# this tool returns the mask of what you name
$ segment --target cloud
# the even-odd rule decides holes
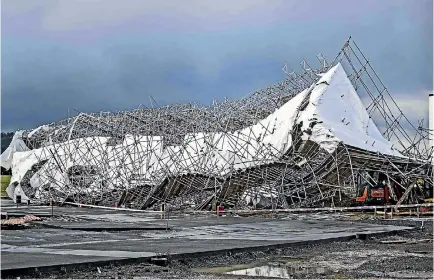
[[[428,118],[429,110],[428,101],[429,91],[418,91],[420,92],[408,93],[393,94],[392,98],[385,94],[384,96],[384,100],[387,105],[384,110],[381,108],[381,112],[387,112],[388,115],[397,118],[400,116],[399,121],[399,125],[403,128],[403,132],[401,132],[394,126],[395,135],[392,134],[390,141],[394,144],[395,148],[401,149],[403,146],[408,147],[414,141],[418,141],[420,138],[419,121],[423,121],[421,126],[426,129],[428,128]],[[382,133],[389,131],[389,127],[397,125],[392,123],[390,117],[387,124],[379,109],[370,114],[374,122]],[[362,102],[367,108],[372,102],[370,98],[366,96],[362,96]],[[419,151],[422,151],[428,147],[428,141],[420,142]]]
[[[404,115],[408,116],[413,120],[420,120],[424,119],[424,126],[428,128],[428,116],[429,110],[428,101],[428,97],[431,92],[423,91],[424,92],[409,94],[402,95],[397,95],[395,101],[404,114]]]
[[[355,8],[352,2],[329,0],[326,4],[319,1],[237,0],[211,1],[193,0],[177,1],[105,0],[69,1],[47,0],[3,0],[2,8],[2,125],[11,129],[22,127],[29,128],[65,117],[68,107],[81,111],[118,110],[133,108],[148,102],[150,93],[161,105],[183,102],[209,103],[213,98],[238,98],[282,79],[281,67],[285,63],[297,69],[302,58],[306,58],[312,66],[318,65],[315,57],[320,51],[331,61],[351,33],[391,92],[419,92],[432,89],[432,13],[432,1],[419,0],[416,4],[405,1],[361,1]]]
[[[48,8],[53,5],[54,5],[56,1],[54,0],[44,0],[40,1],[26,0],[18,1],[10,0],[6,0],[1,2],[2,12],[2,16],[9,18],[27,13],[39,8]]]
[[[281,0],[240,0],[236,1],[228,0],[214,1],[194,0],[172,1],[128,0],[128,3],[117,0],[84,0],[64,1],[42,0],[38,1],[28,0],[14,1],[16,0],[5,0],[4,5],[7,15],[12,16],[38,9],[43,9],[42,26],[48,30],[62,31],[94,28],[97,26],[114,26],[126,20],[130,20],[139,17],[152,19],[157,16],[168,21],[178,20],[181,22],[186,20],[199,21],[207,20],[223,22],[236,22],[242,19],[256,15],[259,13],[278,14],[279,8],[285,1]],[[262,20],[259,15],[256,20]]]
[[[3,0],[2,4],[5,16],[9,18],[25,13],[40,12],[40,19],[36,22],[48,31],[63,32],[83,30],[105,27],[117,29],[119,25],[129,21],[140,22],[142,30],[179,30],[186,27],[198,30],[213,30],[237,26],[248,26],[275,23],[289,20],[296,25],[308,22],[317,22],[325,20],[336,21],[349,21],[354,20],[356,24],[363,24],[363,18],[370,13],[384,12],[389,13],[403,4],[403,0],[384,1],[366,0],[357,4],[357,8],[351,3],[340,0],[329,0],[325,3],[312,0],[303,1],[277,0],[222,0],[218,1],[204,0],[190,0],[176,1],[164,0],[160,1],[150,0],[129,0],[125,2],[117,0],[79,0],[69,1],[47,0]],[[420,10],[416,10],[410,7],[409,14],[420,18]],[[428,0],[418,0],[421,2],[430,5]]]

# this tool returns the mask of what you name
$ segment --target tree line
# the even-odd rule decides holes
[[[7,133],[1,132],[1,153],[2,153],[6,150],[10,143],[14,134],[14,132],[5,132]],[[4,175],[10,175],[11,171],[9,170],[5,170],[2,166],[1,168],[1,174]]]
[[[7,133],[1,132],[1,153],[2,153],[6,150],[10,143],[14,134],[14,132],[5,132]]]

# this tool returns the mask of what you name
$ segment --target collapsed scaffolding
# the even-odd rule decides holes
[[[323,55],[318,55],[319,67],[313,68],[305,59],[301,63],[301,72],[297,73],[285,65],[283,69],[287,76],[282,82],[256,92],[239,100],[214,101],[212,105],[184,104],[146,108],[110,113],[81,113],[76,116],[32,130],[16,133],[14,145],[21,145],[21,152],[12,153],[13,147],[8,150],[13,174],[8,192],[11,197],[18,193],[31,200],[45,201],[72,202],[108,206],[123,206],[139,209],[152,209],[168,203],[173,210],[192,206],[195,210],[206,210],[218,205],[236,209],[267,208],[271,209],[347,205],[354,197],[358,185],[374,174],[384,174],[392,197],[398,201],[396,190],[406,193],[406,202],[417,203],[433,186],[432,148],[428,143],[434,133],[420,125],[416,127],[406,118],[355,42],[350,37],[333,61],[329,63]],[[359,95],[369,101],[368,107],[362,106]],[[333,102],[337,106],[344,105],[333,115]],[[383,128],[380,134],[376,126]],[[422,179],[423,186],[417,183]]]

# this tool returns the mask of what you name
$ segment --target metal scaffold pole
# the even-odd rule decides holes
[[[144,106],[128,111],[69,114],[66,120],[46,125],[43,129],[24,131],[22,139],[38,160],[23,176],[20,185],[27,196],[47,202],[52,196],[56,201],[138,209],[156,209],[164,203],[167,229],[169,221],[169,210],[187,209],[196,211],[210,210],[215,206],[241,210],[261,208],[285,209],[349,204],[359,184],[370,173],[385,173],[390,189],[405,193],[413,182],[421,177],[428,186],[433,184],[432,172],[433,114],[434,100],[430,96],[430,110],[429,129],[419,129],[408,120],[359,47],[350,36],[333,62],[329,62],[321,53],[317,57],[316,65],[303,59],[298,72],[285,65],[284,70],[286,77],[280,82],[252,93],[239,100],[215,100],[208,106],[193,103],[161,106],[149,94],[150,108]],[[353,123],[342,114],[338,126],[349,131],[363,131],[364,135],[379,134],[382,141],[365,141],[358,146],[338,138],[335,127],[327,127],[316,111],[320,103],[317,95],[330,85],[325,74],[342,68],[352,89],[335,96],[339,102],[348,97],[369,101],[359,106],[366,112],[366,119],[361,120],[363,127],[351,130]],[[385,143],[393,143],[385,153],[379,147]],[[378,134],[377,127],[383,128]],[[308,117],[308,112],[316,112]],[[375,116],[375,125],[371,122]]]

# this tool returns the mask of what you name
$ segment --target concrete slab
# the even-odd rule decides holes
[[[118,258],[114,256],[109,257],[89,256],[67,255],[58,255],[47,253],[11,252],[2,252],[1,260],[2,264],[2,275],[6,276],[4,272],[21,269],[38,268],[49,267],[55,265],[61,266],[75,264],[82,264],[88,262],[94,262],[115,260],[119,260],[124,258]]]
[[[47,227],[63,229],[68,230],[95,231],[99,232],[104,231],[120,231],[143,230],[147,231],[154,230],[171,230],[171,228],[164,225],[153,224],[143,223],[128,223],[96,222],[62,222],[53,221],[49,222],[40,222],[38,223]]]
[[[174,218],[168,222],[173,231],[158,230],[154,231],[138,230],[119,232],[96,232],[82,231],[77,227],[95,227],[136,229],[138,226],[158,228],[165,228],[167,221],[154,216],[140,213],[122,213],[97,209],[70,208],[58,210],[64,212],[66,217],[74,217],[79,219],[73,221],[53,219],[45,222],[66,227],[70,229],[44,228],[21,230],[5,230],[1,232],[2,275],[19,275],[35,269],[59,269],[63,266],[88,265],[119,261],[128,262],[145,261],[159,254],[170,254],[171,258],[179,258],[218,254],[230,252],[252,251],[306,244],[351,239],[358,235],[385,234],[396,231],[412,229],[407,227],[368,224],[328,220],[295,220],[223,217],[196,217],[190,216]]]

